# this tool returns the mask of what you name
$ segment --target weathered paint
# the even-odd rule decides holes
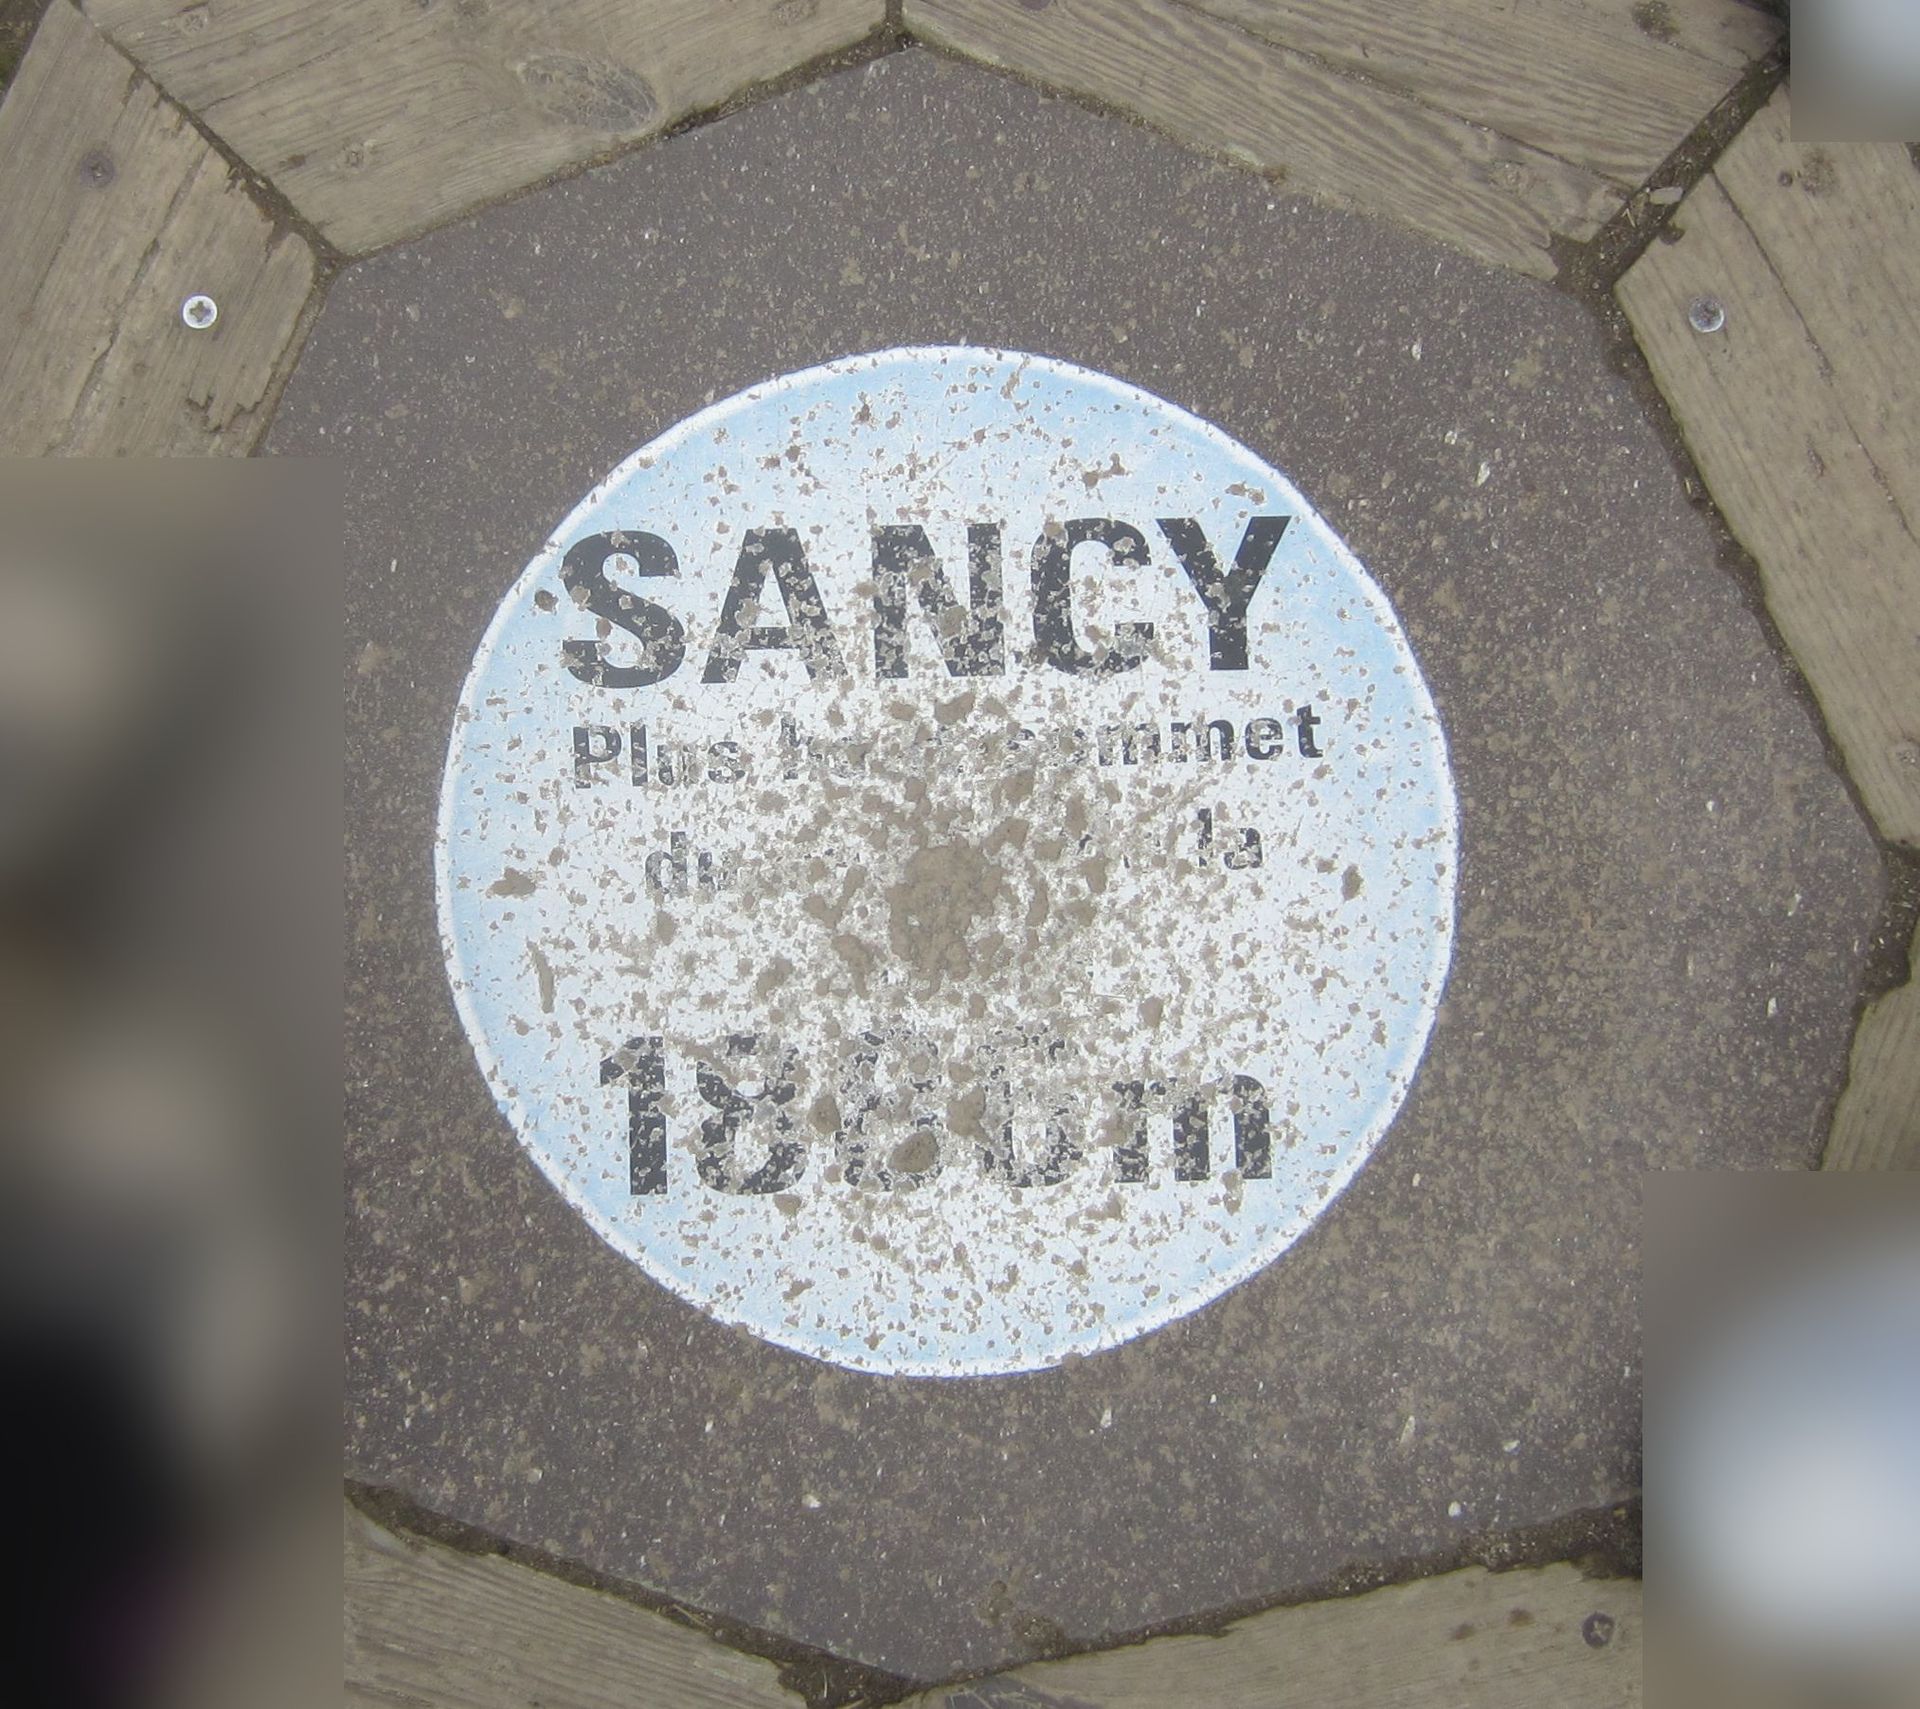
[[[1458,834],[1446,745],[1423,678],[1385,597],[1329,526],[1283,476],[1208,424],[1129,384],[1041,356],[937,346],[879,352],[785,376],[703,410],[629,458],[582,500],[508,591],[476,655],[449,744],[436,857],[442,932],[457,1004],[496,1098],[532,1157],[603,1238],[693,1304],[784,1346],[867,1372],[955,1375],[1031,1370],[1128,1340],[1201,1306],[1282,1254],[1360,1167],[1391,1121],[1422,1055],[1450,959]]]

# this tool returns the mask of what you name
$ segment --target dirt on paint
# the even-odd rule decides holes
[[[1678,39],[1679,31],[1671,6],[1664,0],[1642,0],[1633,7],[1632,15],[1635,25],[1642,33],[1659,42],[1670,43]]]

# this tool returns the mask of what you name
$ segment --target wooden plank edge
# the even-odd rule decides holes
[[[285,392],[299,364],[309,338],[323,309],[337,266],[327,258],[316,256],[305,301],[297,314],[260,399],[250,413],[251,432],[245,434],[236,447],[237,454],[247,456],[264,455],[264,444]]]
[[[456,203],[436,206],[414,219],[389,218],[357,201],[343,212],[315,206],[301,186],[283,183],[220,126],[217,99],[202,110],[171,88],[164,71],[139,53],[138,31],[94,23],[94,27],[247,177],[290,210],[299,229],[319,240],[318,251],[348,260],[359,259],[474,216],[485,209],[605,166],[641,149],[817,78],[894,33],[888,16],[894,0],[876,0],[865,28],[853,34],[841,32],[829,46],[808,50],[799,58],[732,85],[717,98],[664,107],[640,127],[612,134],[592,150],[542,164],[530,175]],[[89,0],[71,0],[86,15]]]
[[[1798,144],[1792,140],[1789,85],[1781,84],[1713,163],[1713,175],[1755,239],[1833,373],[1836,399],[1912,530],[1920,519],[1920,369],[1899,357],[1920,345],[1920,175],[1907,148],[1896,143]]]
[[[708,1633],[602,1591],[589,1589],[497,1555],[477,1555],[385,1528],[349,1500],[343,1503],[345,1681],[348,1703],[407,1703],[421,1709],[521,1709],[530,1700],[552,1709],[611,1709],[627,1704],[674,1709],[804,1709],[805,1699],[782,1683],[776,1662],[727,1647]]]
[[[1775,50],[1784,31],[1779,20],[1739,0],[1718,0],[1731,31],[1709,51],[1706,43],[1689,36],[1651,37],[1641,28],[1638,48],[1650,54],[1683,56],[1691,73],[1675,73],[1679,81],[1695,85],[1683,108],[1675,101],[1655,118],[1653,91],[1631,79],[1631,65],[1620,66],[1607,88],[1617,95],[1624,86],[1648,102],[1633,136],[1602,122],[1603,98],[1582,128],[1545,116],[1514,123],[1515,109],[1502,86],[1513,79],[1488,70],[1456,76],[1453,100],[1442,96],[1443,68],[1473,64],[1477,44],[1468,39],[1446,40],[1442,11],[1411,17],[1405,27],[1408,49],[1419,43],[1421,58],[1410,51],[1382,66],[1370,57],[1361,33],[1344,34],[1336,18],[1323,19],[1290,5],[1273,11],[1260,0],[1178,0],[1244,29],[1263,40],[1331,64],[1335,68],[1531,146],[1632,191],[1647,183],[1753,69]],[[1610,24],[1604,9],[1561,0],[1566,14],[1546,21],[1549,29],[1603,40]],[[1296,18],[1310,16],[1306,40],[1292,38]],[[1564,71],[1578,83],[1576,65],[1562,60]],[[1383,8],[1383,29],[1393,14]],[[1536,61],[1541,42],[1533,40]]]
[[[1201,107],[1184,108],[1178,118],[1142,94],[1153,71],[1190,69],[1177,50],[1143,59],[1130,82],[1090,74],[1070,56],[1036,49],[1012,33],[1021,30],[1078,31],[1083,40],[1111,34],[1072,14],[1061,20],[1025,13],[989,34],[966,19],[967,0],[905,0],[903,24],[916,41],[1031,82],[1053,93],[1083,99],[1148,125],[1184,146],[1272,176],[1288,190],[1393,221],[1486,263],[1547,280],[1557,275],[1555,240],[1583,243],[1598,235],[1626,202],[1621,189],[1595,173],[1380,84],[1347,75],[1321,61],[1269,43],[1212,15],[1170,2],[1188,30],[1231,45],[1276,76],[1338,92],[1373,111],[1383,125],[1451,133],[1455,144],[1447,173],[1410,171],[1404,151],[1364,183],[1338,183],[1310,170],[1296,177],[1297,162],[1219,125],[1187,122]],[[1434,216],[1426,205],[1427,193],[1451,184],[1456,204],[1476,214],[1474,223]],[[1106,12],[1151,5],[1154,0],[1104,0]]]
[[[1906,1171],[1920,1169],[1920,932],[1917,928],[1909,954],[1909,981],[1866,1004],[1854,1037],[1847,1084],[1838,1103],[1821,1167],[1831,1171]]]
[[[53,0],[41,17],[0,103],[18,116],[14,101],[47,94],[42,85],[66,72],[104,88],[110,80],[119,95],[118,115],[139,125],[155,124],[168,149],[178,148],[185,170],[145,239],[146,255],[96,313],[63,322],[75,342],[67,357],[85,373],[62,416],[9,420],[17,456],[247,454],[259,443],[323,297],[321,261],[306,238],[261,203],[258,187],[208,143],[201,129],[70,0]],[[304,273],[300,303],[276,349],[253,353],[266,372],[256,397],[182,440],[137,407],[124,411],[126,377],[118,348],[124,323],[150,285],[149,277],[161,258],[160,245],[177,212],[205,196],[224,174],[224,192],[240,198],[263,236],[254,280],[270,299]],[[233,373],[216,362],[180,398],[182,410],[206,414],[217,402],[218,379]],[[17,158],[25,158],[48,124],[27,119],[28,129],[10,138]],[[142,421],[144,432],[116,432],[128,420]],[[145,363],[132,363],[133,376],[145,374]],[[156,385],[179,379],[177,374],[155,378]],[[57,251],[51,261],[56,276],[62,263]]]
[[[1478,1709],[1526,1709],[1545,1701],[1580,1709],[1628,1709],[1639,1701],[1641,1586],[1638,1580],[1589,1580],[1572,1564],[1495,1571],[1471,1567],[1349,1597],[1273,1609],[1234,1622],[1218,1633],[1158,1637],[1135,1645],[1028,1665],[914,1696],[902,1709],[1162,1709],[1171,1703],[1204,1703],[1208,1709],[1370,1709],[1391,1704],[1472,1702]]]
[[[1681,205],[1676,243],[1652,245],[1616,284],[1616,299],[1728,526],[1759,567],[1768,610],[1810,688],[1871,819],[1888,840],[1920,848],[1920,713],[1911,679],[1888,682],[1858,670],[1850,654],[1862,631],[1881,641],[1920,627],[1920,549],[1827,380],[1825,360],[1753,236],[1716,178],[1708,174]],[[1799,368],[1796,408],[1818,431],[1803,436],[1820,461],[1819,481],[1836,472],[1876,495],[1871,507],[1831,506],[1828,553],[1843,568],[1855,558],[1877,564],[1884,554],[1900,559],[1841,602],[1832,598],[1831,562],[1814,563],[1804,545],[1777,542],[1766,533],[1767,512],[1793,526],[1800,522],[1791,484],[1804,476],[1797,466],[1782,468],[1766,487],[1740,464],[1749,444],[1743,430],[1713,431],[1716,408],[1730,419],[1738,413],[1714,358],[1679,334],[1693,297],[1680,250],[1696,232],[1702,249],[1738,249],[1738,257],[1712,280],[1730,314],[1791,324],[1793,347],[1770,350],[1767,366]],[[1812,447],[1815,436],[1825,439],[1825,454]]]

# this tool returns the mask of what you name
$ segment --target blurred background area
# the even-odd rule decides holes
[[[1920,1703],[1920,1184],[1912,1175],[1654,1174],[1647,1177],[1644,1291],[1646,1702],[1654,1709],[1912,1709]]]
[[[1790,14],[1794,98],[1793,133],[1796,141],[1920,141],[1920,0],[1796,0]]]
[[[17,1551],[8,1701],[80,1708],[338,1702],[339,848],[339,497],[332,469],[294,462],[62,462],[0,463],[0,1356],[6,1369],[5,1444]]]

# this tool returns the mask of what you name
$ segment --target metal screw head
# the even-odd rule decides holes
[[[1720,331],[1725,326],[1726,314],[1723,306],[1715,297],[1703,296],[1693,300],[1688,307],[1688,322],[1697,333],[1708,334]]]
[[[218,315],[218,305],[209,295],[197,293],[186,298],[181,307],[181,318],[185,325],[194,330],[205,330],[214,324]]]

